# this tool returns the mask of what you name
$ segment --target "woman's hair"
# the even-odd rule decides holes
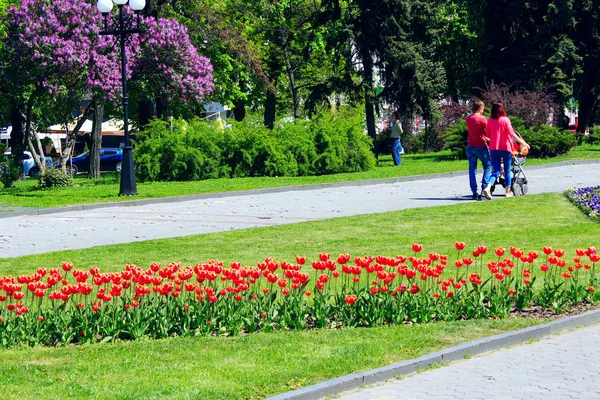
[[[393,114],[394,117],[398,120],[400,120],[401,114],[399,110],[396,110]]]
[[[505,117],[506,115],[504,107],[502,103],[494,103],[492,106],[491,110],[491,114],[490,118],[493,119],[498,119],[501,117]]]

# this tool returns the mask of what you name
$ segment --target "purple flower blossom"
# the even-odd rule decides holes
[[[589,216],[596,220],[600,220],[600,186],[593,186],[595,187],[575,188],[568,189],[565,193],[566,196]]]
[[[7,77],[19,92],[26,91],[30,88],[38,88],[52,95],[67,91],[86,95],[93,92],[103,95],[108,100],[119,101],[121,97],[121,73],[119,48],[113,37],[100,36],[102,16],[93,4],[75,0],[21,0],[20,8],[12,7],[7,9],[8,30],[5,41],[11,67]],[[133,35],[126,46],[128,79],[143,81],[153,89],[173,93],[175,97],[191,99],[202,99],[213,89],[212,67],[208,58],[200,55],[190,41],[186,28],[175,20],[143,18],[147,33],[140,35]]]

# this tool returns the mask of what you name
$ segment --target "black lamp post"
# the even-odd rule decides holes
[[[120,191],[119,195],[136,195],[137,193],[133,159],[129,133],[128,118],[128,104],[126,62],[126,55],[125,48],[126,40],[129,35],[142,32],[140,24],[140,18],[139,13],[145,6],[145,0],[114,0],[119,9],[119,14],[118,18],[107,18],[113,7],[113,0],[102,0],[98,0],[97,4],[98,10],[104,15],[104,23],[99,35],[111,35],[117,37],[120,42],[123,97],[124,126],[125,142],[123,149],[123,154],[120,184]],[[131,9],[136,12],[137,18],[125,15],[124,7],[128,2]]]

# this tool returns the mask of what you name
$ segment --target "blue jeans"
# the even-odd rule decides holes
[[[483,190],[489,181],[492,170],[492,166],[489,151],[487,147],[483,147],[467,146],[466,152],[468,160],[469,172],[469,177],[470,187],[473,194],[478,194],[476,177],[477,161],[480,160],[484,171],[481,183],[481,190]]]
[[[495,150],[490,151],[491,156],[493,171],[488,182],[489,183],[493,184],[500,175],[501,171],[501,163],[503,159],[505,187],[510,189],[512,181],[511,167],[512,163],[512,152],[507,151]]]
[[[392,138],[392,155],[394,160],[394,164],[397,166],[401,165],[400,153],[401,153],[403,149],[399,138]]]

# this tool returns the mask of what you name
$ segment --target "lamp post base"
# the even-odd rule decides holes
[[[133,159],[132,154],[132,147],[128,146],[122,148],[123,153],[122,160],[122,165],[120,183],[120,189],[119,196],[124,196],[137,195],[136,181],[135,176]]]

